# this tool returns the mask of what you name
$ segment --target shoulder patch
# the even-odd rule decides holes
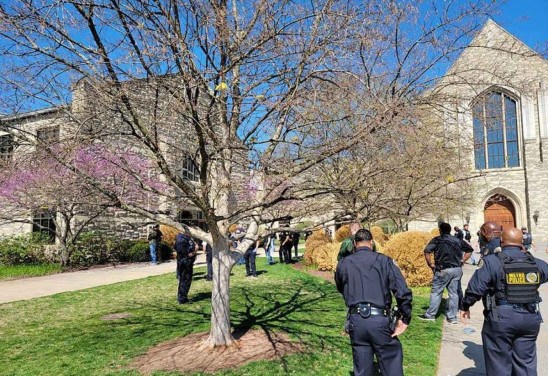
[[[478,266],[478,269],[483,267],[484,265],[484,261],[482,258],[479,262],[477,268]]]

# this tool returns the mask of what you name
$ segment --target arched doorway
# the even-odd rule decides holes
[[[505,196],[500,194],[497,194],[490,197],[487,201],[484,208],[484,218],[485,222],[491,221],[496,223],[500,225],[503,229],[509,227],[516,227],[516,213],[515,208],[512,202]]]

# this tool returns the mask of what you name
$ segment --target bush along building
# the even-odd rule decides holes
[[[429,93],[438,105],[436,109],[444,124],[447,145],[459,148],[462,158],[469,160],[468,174],[477,189],[469,192],[473,199],[474,205],[461,207],[457,216],[433,212],[431,220],[417,221],[410,224],[410,228],[428,230],[436,226],[436,219],[448,220],[451,224],[460,225],[470,222],[470,229],[474,234],[484,221],[493,221],[503,226],[528,227],[537,240],[548,240],[548,204],[543,193],[548,181],[548,62],[539,54],[509,33],[490,19],[463,51],[444,76]]]

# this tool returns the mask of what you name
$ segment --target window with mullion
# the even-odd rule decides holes
[[[519,148],[517,122],[517,110],[516,101],[502,93],[496,92],[492,92],[481,98],[474,106],[473,111],[474,153],[476,169],[489,169],[509,167],[519,167],[520,160],[519,155]]]

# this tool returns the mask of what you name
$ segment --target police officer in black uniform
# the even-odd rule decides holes
[[[521,231],[514,227],[503,230],[501,239],[502,251],[484,257],[470,281],[466,290],[460,315],[463,321],[470,318],[469,307],[482,298],[485,318],[482,331],[482,336],[487,376],[513,375],[537,375],[536,341],[542,320],[538,307],[539,300],[538,287],[548,281],[548,264],[534,257],[523,249]]]
[[[373,355],[376,355],[382,374],[392,376],[403,375],[403,356],[401,344],[397,337],[405,331],[411,320],[412,300],[412,293],[398,267],[390,257],[372,251],[372,236],[370,231],[366,229],[359,229],[355,235],[356,252],[339,261],[335,275],[335,280],[338,290],[343,296],[348,309],[347,329],[350,336],[353,351],[354,371],[355,376],[374,375]],[[394,294],[401,316],[392,332],[389,324],[392,299],[391,292]]]
[[[497,249],[501,246],[501,242],[500,238],[501,234],[501,227],[497,224],[493,222],[485,222],[481,227],[479,232],[480,242],[480,252],[482,256],[484,256],[495,253]],[[483,243],[483,247],[481,246]]]
[[[184,304],[189,302],[188,295],[192,280],[193,272],[193,267],[196,256],[196,247],[194,242],[190,236],[188,228],[183,225],[183,231],[176,236],[175,249],[177,253],[177,274],[179,282],[178,287],[178,300],[179,304]]]

